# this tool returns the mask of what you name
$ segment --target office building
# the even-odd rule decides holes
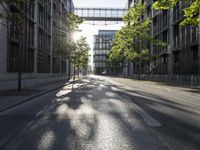
[[[161,56],[153,62],[147,66],[143,65],[142,72],[143,74],[160,75],[167,75],[172,77],[177,75],[184,76],[199,75],[200,71],[200,38],[198,30],[199,27],[190,25],[184,26],[180,26],[179,24],[183,18],[183,9],[188,6],[188,1],[179,1],[175,7],[168,10],[152,10],[153,1],[146,0],[142,1],[147,3],[147,7],[145,13],[141,18],[150,17],[152,21],[152,34],[155,38],[163,41],[167,43],[167,46],[163,47],[159,46],[151,46],[149,47],[151,54]],[[128,69],[128,75],[139,74],[137,67],[132,62]],[[133,1],[136,3],[139,1]]]
[[[114,67],[109,63],[108,59],[108,55],[111,49],[111,47],[112,41],[116,32],[115,30],[99,30],[99,31],[98,35],[94,35],[94,39],[93,58],[94,65],[93,66],[95,74],[113,74],[114,72]]]
[[[23,3],[19,6],[12,7],[8,6],[7,7],[10,11],[11,14],[16,8],[22,10],[25,15],[20,31],[16,29],[17,27],[14,21],[0,20],[0,71],[0,80],[15,79],[17,78],[17,72],[21,69],[24,79],[25,77],[29,78],[43,75],[44,76],[48,76],[58,74],[68,74],[68,61],[60,56],[56,55],[55,49],[57,44],[54,39],[64,36],[69,38],[70,34],[66,32],[66,28],[64,25],[66,21],[66,17],[67,13],[72,12],[74,8],[72,0],[41,0],[34,3]],[[0,3],[0,11],[3,12],[5,11]],[[22,31],[19,33],[16,32]]]

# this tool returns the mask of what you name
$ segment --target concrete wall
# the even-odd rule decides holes
[[[67,76],[69,74],[62,74],[56,73],[58,74],[53,74],[43,73],[45,74],[39,73],[36,74],[32,73],[22,73],[22,79],[26,80],[31,79],[39,79],[57,77],[63,76]],[[4,81],[13,81],[18,79],[18,73],[3,73],[1,74],[0,75],[0,83]]]
[[[69,78],[68,79],[68,75],[46,75],[48,74],[44,75],[40,75],[42,74],[33,77],[33,75],[29,74],[25,74],[23,75],[22,73],[22,88],[27,88],[34,87],[42,85],[46,85],[51,83],[55,83],[61,81],[65,81],[67,82]],[[13,74],[11,75],[9,80],[5,80],[5,79],[1,81],[0,82],[0,91],[4,90],[15,89],[17,88],[18,81],[17,80],[17,74]]]

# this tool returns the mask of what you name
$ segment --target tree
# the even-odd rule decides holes
[[[66,29],[69,34],[69,39],[66,41],[67,43],[64,42],[64,44],[65,44],[67,48],[67,52],[68,52],[67,54],[69,62],[69,78],[71,74],[71,67],[70,69],[71,59],[72,61],[71,57],[71,53],[74,53],[75,49],[76,51],[76,46],[75,42],[71,39],[73,33],[76,32],[80,31],[79,26],[84,20],[77,15],[76,15],[73,13],[68,13],[66,17],[66,21],[65,23]],[[65,52],[64,52],[65,54],[67,53]]]
[[[73,13],[68,13],[66,16],[64,23],[64,28],[61,30],[66,34],[58,35],[54,35],[54,39],[53,41],[55,45],[53,53],[55,56],[64,58],[69,60],[69,78],[71,74],[71,70],[70,65],[71,67],[71,62],[74,59],[72,58],[77,48],[77,44],[76,43],[72,38],[72,34],[75,32],[79,32],[79,26],[83,21],[83,19]],[[72,62],[72,63],[73,65],[74,63]]]
[[[68,13],[66,16],[64,23],[64,28],[62,30],[65,34],[54,35],[54,37],[53,41],[55,44],[54,54],[57,56],[62,56],[64,58],[69,59],[70,57],[70,52],[72,48],[73,50],[74,44],[74,42],[72,38],[72,34],[75,32],[80,31],[79,29],[79,25],[83,22],[83,19],[76,15],[72,13]]]
[[[79,26],[83,21],[83,19],[76,15],[72,13],[68,13],[66,16],[64,23],[64,28],[61,30],[66,34],[58,35],[54,35],[54,37],[53,41],[55,44],[54,55],[56,56],[60,56],[66,59],[70,59],[70,53],[74,51],[76,47],[75,44],[75,43],[72,38],[72,34],[75,32],[81,31],[79,30]]]
[[[54,56],[60,57],[60,56],[64,59],[69,59],[70,53],[71,48],[72,50],[72,43],[67,42],[66,36],[62,37],[63,36],[57,36],[59,37],[55,37],[53,41],[53,42],[55,45],[53,53]]]
[[[116,32],[115,36],[112,43],[112,47],[110,52],[108,56],[109,61],[112,67],[113,66],[115,69],[115,73],[117,76],[119,66],[121,65],[123,68],[123,66],[126,61],[125,54],[126,48],[127,50],[130,44],[127,40],[127,36],[128,32],[126,32],[126,28],[124,27],[122,27],[122,29]]]
[[[81,69],[87,70],[88,68],[89,54],[88,54],[90,49],[89,44],[87,42],[85,37],[81,37],[75,44],[76,45],[74,51],[72,51],[71,57],[71,61],[78,70],[78,77],[79,75],[80,68]],[[74,79],[75,77],[75,72],[74,73]],[[75,69],[73,70],[75,71]]]
[[[27,1],[21,0],[0,0],[0,5],[2,6],[3,10],[3,12],[0,12],[0,19],[5,19],[7,22],[7,30],[9,30],[10,23],[11,24],[15,25],[16,28],[15,29],[16,34],[20,35],[19,36],[19,40],[22,41],[23,41],[23,32],[24,32],[23,28],[24,20],[27,16],[27,13],[31,5],[32,7],[35,3],[35,0],[25,0]],[[22,63],[21,56],[21,52],[23,48],[23,45],[21,41],[19,45],[18,58],[18,91],[21,91],[21,77],[22,67],[21,69]],[[23,9],[20,9],[20,6],[23,6]]]
[[[21,0],[0,0],[0,4],[2,7],[4,12],[0,12],[0,19],[5,19],[9,21],[13,21],[18,24],[21,24],[23,20],[26,16],[26,12],[29,10],[29,6],[35,4],[36,0],[25,0],[27,1]],[[22,10],[19,8],[20,4],[23,4],[24,10]]]
[[[123,20],[125,25],[122,29],[117,32],[114,39],[111,51],[109,55],[109,58],[110,62],[114,62],[121,61],[122,63],[127,62],[133,61],[133,60],[138,64],[140,65],[140,74],[141,72],[141,64],[147,62],[151,60],[150,45],[149,47],[150,44],[157,45],[166,46],[164,45],[166,44],[159,40],[157,40],[150,34],[151,28],[151,22],[150,18],[141,18],[143,15],[146,8],[146,3],[143,4],[141,0],[134,6],[130,7],[130,8],[128,12],[125,16]]]
[[[68,13],[66,19],[66,26],[67,30],[71,32],[80,31],[79,26],[82,22],[83,24],[84,19],[79,17],[80,16],[73,14],[75,13]]]
[[[180,24],[181,26],[188,25],[193,25],[198,26],[200,23],[200,1],[198,0],[194,0],[190,5],[190,0],[184,0],[189,3],[188,4],[189,6],[183,9],[184,14],[184,18],[182,22]],[[163,10],[167,10],[171,8],[172,8],[177,5],[177,3],[181,0],[157,0],[157,1],[153,3],[153,7],[154,9]]]

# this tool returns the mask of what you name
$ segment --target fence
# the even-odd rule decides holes
[[[142,80],[153,81],[166,83],[173,84],[184,85],[189,86],[193,88],[200,88],[200,75],[171,75],[173,76],[165,75],[157,75],[143,74],[139,76],[139,74],[133,74],[135,75],[127,76],[127,78],[129,78],[139,80],[139,79]]]

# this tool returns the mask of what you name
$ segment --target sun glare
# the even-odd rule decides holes
[[[79,38],[80,40],[81,34],[80,32],[76,32],[75,34],[74,32],[73,38],[76,42]]]

